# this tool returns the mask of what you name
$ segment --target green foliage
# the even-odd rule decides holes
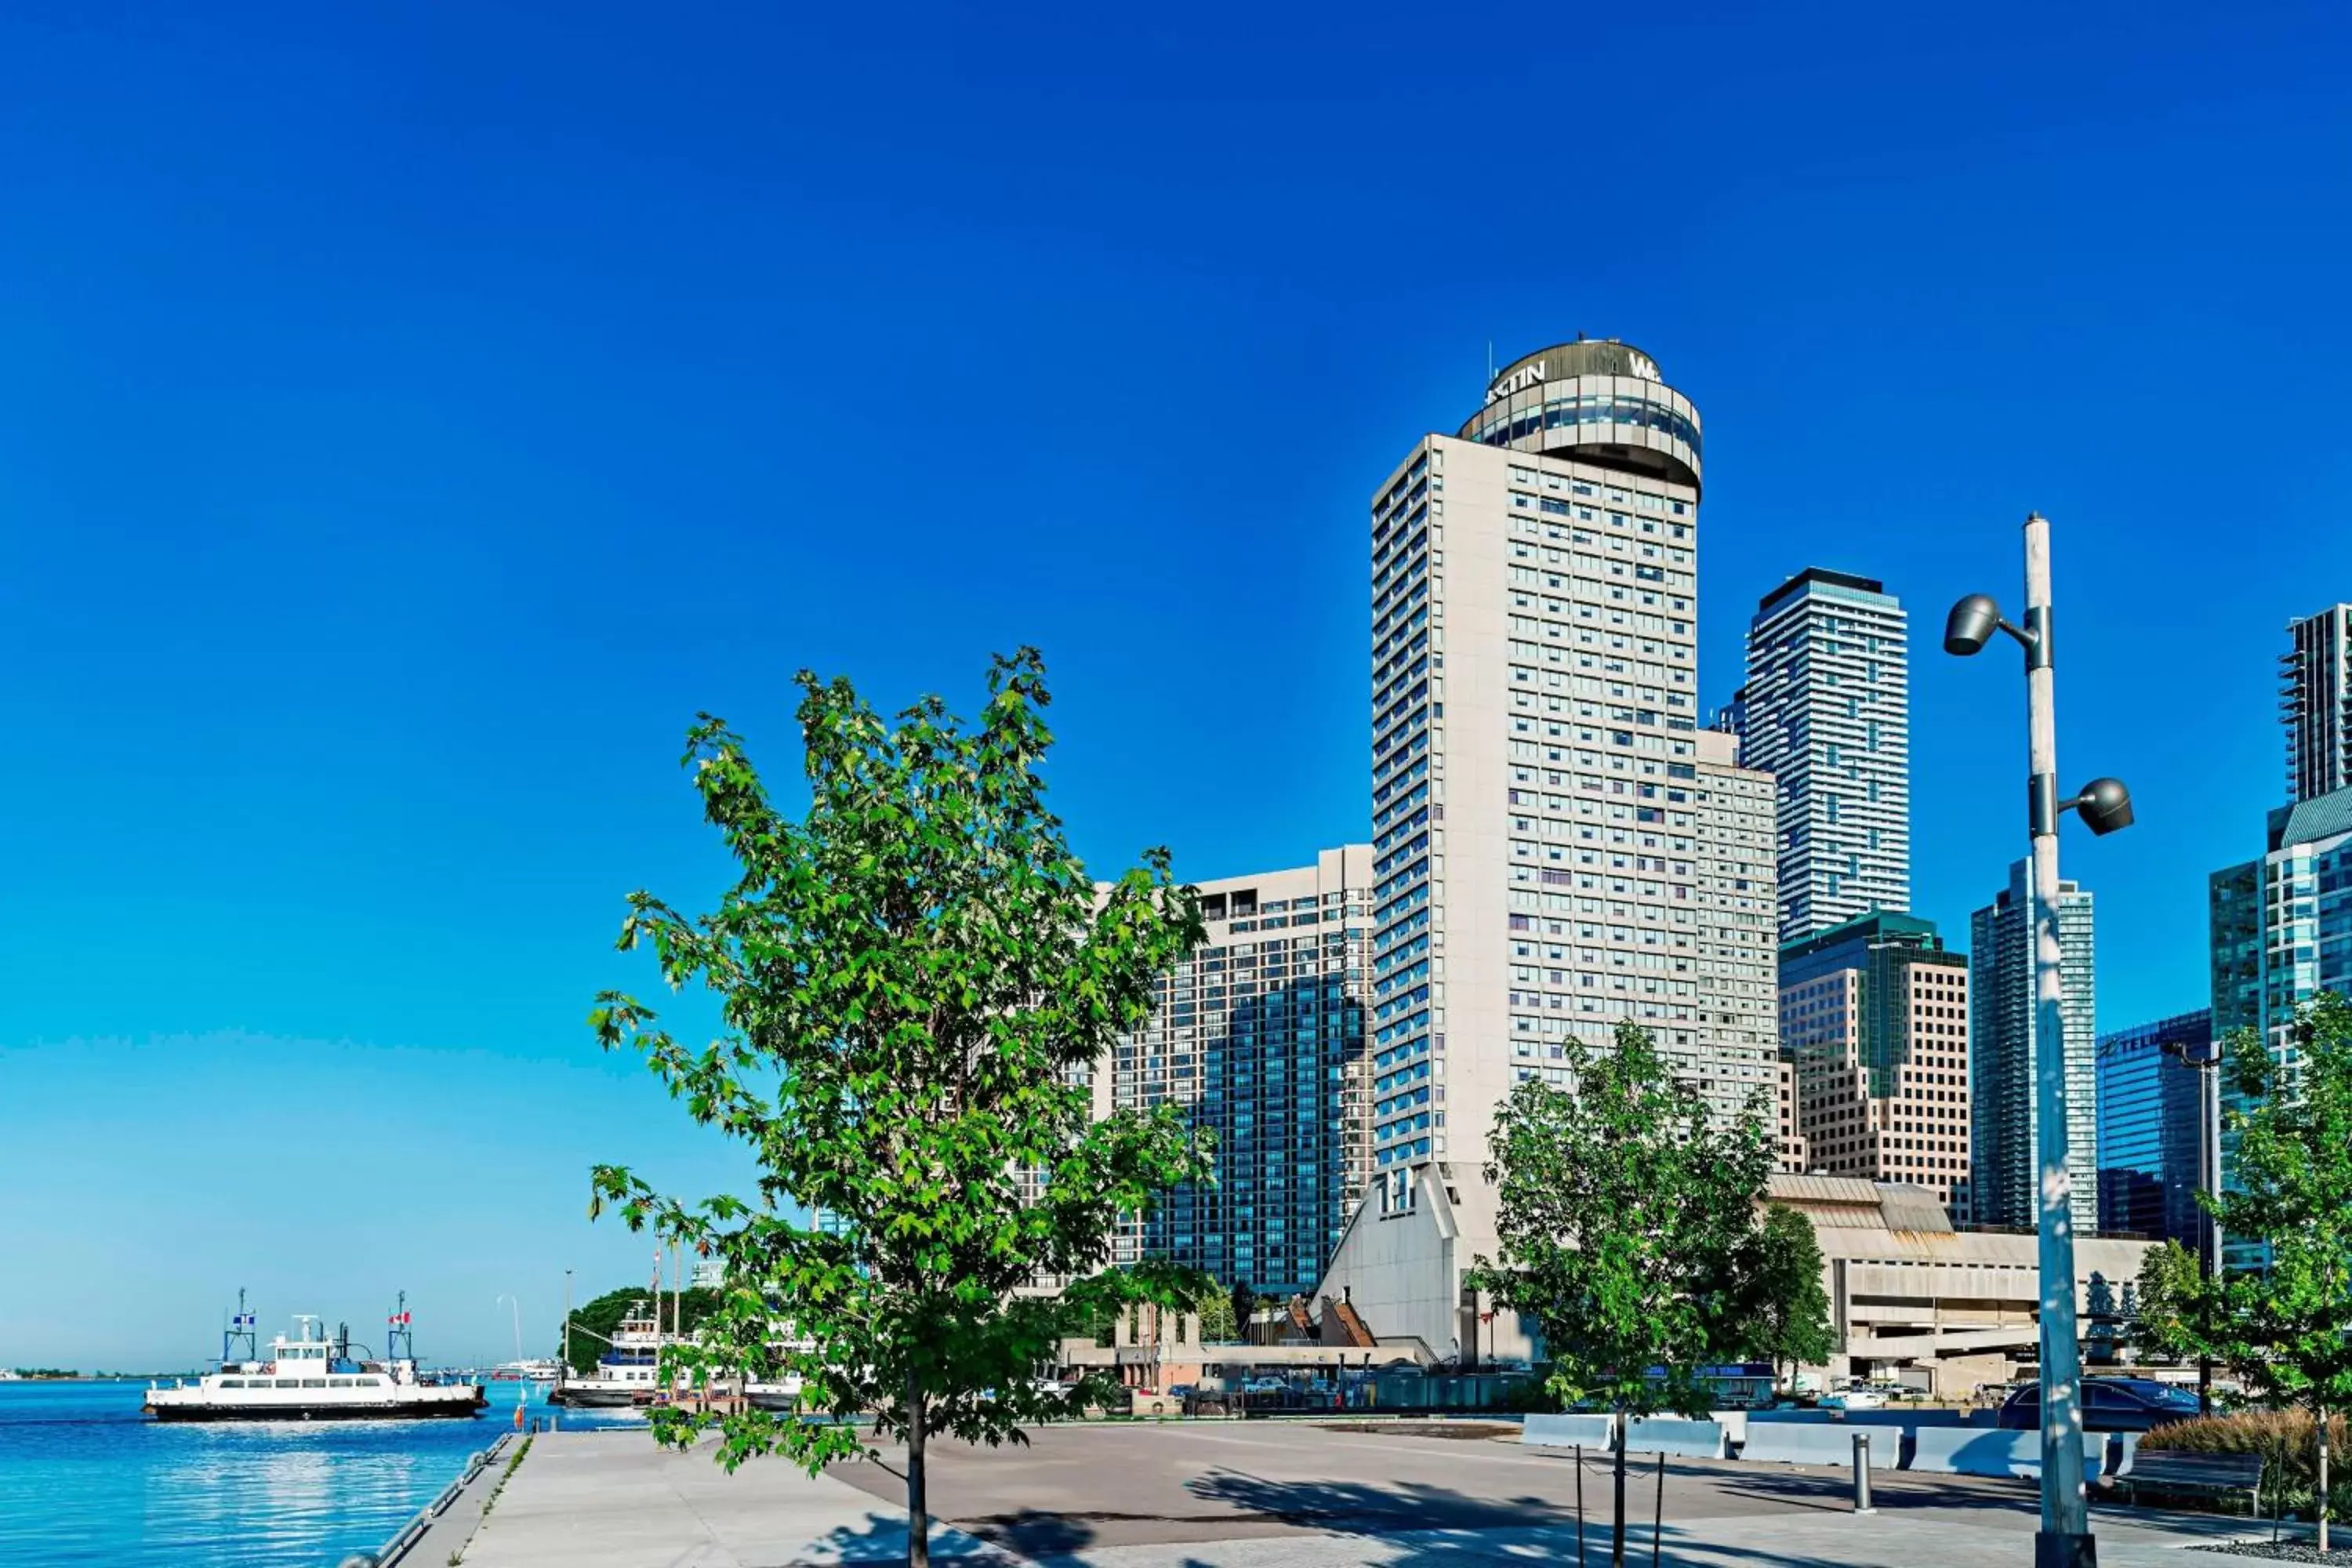
[[[1760,1337],[1750,1319],[1759,1303],[1767,1248],[1757,1209],[1772,1165],[1770,1142],[1756,1110],[1717,1128],[1694,1086],[1675,1079],[1646,1032],[1629,1022],[1619,1025],[1612,1048],[1597,1054],[1571,1047],[1572,1093],[1533,1079],[1517,1083],[1497,1113],[1486,1174],[1499,1186],[1499,1259],[1479,1259],[1471,1282],[1539,1327],[1551,1364],[1549,1387],[1567,1405],[1598,1405],[1628,1415],[1706,1415],[1711,1396],[1698,1369],[1742,1354]],[[1780,1262],[1786,1268],[1794,1237],[1784,1224]]]
[[[1824,1364],[1836,1349],[1823,1276],[1823,1259],[1811,1220],[1800,1211],[1776,1203],[1765,1208],[1752,1270],[1746,1276],[1746,1292],[1741,1312],[1746,1327],[1745,1353],[1762,1358],[1775,1365]]]
[[[569,1363],[574,1372],[584,1375],[593,1372],[598,1357],[607,1350],[610,1337],[633,1303],[652,1303],[653,1292],[648,1284],[611,1290],[576,1308],[572,1318],[575,1331],[569,1336],[570,1348]],[[688,1288],[678,1293],[678,1317],[687,1333],[691,1333],[719,1307],[721,1299],[719,1291],[702,1288]],[[667,1331],[672,1321],[671,1292],[662,1291],[659,1302],[660,1320]]]
[[[1259,1307],[1259,1299],[1247,1281],[1237,1280],[1231,1289],[1229,1310],[1235,1325],[1235,1340],[1245,1341],[1251,1337],[1251,1326],[1255,1313]]]
[[[2137,1317],[2126,1337],[2144,1355],[2175,1362],[2200,1355],[2201,1338],[2193,1319],[2206,1299],[2203,1268],[2199,1255],[2169,1238],[2146,1254],[2137,1281]]]
[[[2268,1243],[2270,1267],[2211,1279],[2168,1251],[2150,1260],[2140,1281],[2142,1342],[2172,1354],[2209,1354],[2229,1366],[2260,1402],[2322,1415],[2352,1408],[2352,1008],[2334,994],[2323,994],[2301,1011],[2291,1031],[2294,1062],[2283,1067],[2254,1030],[2241,1030],[2227,1042],[2228,1064],[2245,1103],[2228,1116],[2236,1142],[2233,1182],[2217,1201],[2200,1195],[2229,1237]],[[2323,1542],[2328,1513],[2320,1514]]]
[[[757,1193],[687,1203],[661,1195],[624,1167],[595,1168],[595,1205],[726,1265],[729,1285],[695,1345],[667,1353],[665,1367],[694,1376],[800,1374],[814,1410],[871,1416],[880,1436],[909,1440],[910,1507],[921,1513],[919,1444],[933,1430],[990,1444],[1020,1439],[1023,1425],[1078,1411],[1032,1386],[1063,1334],[1131,1279],[1094,1280],[1118,1215],[1144,1210],[1169,1184],[1207,1177],[1207,1151],[1172,1106],[1092,1119],[1087,1073],[1118,1037],[1147,1018],[1155,978],[1203,939],[1196,897],[1176,885],[1164,850],[1098,893],[1045,803],[1045,688],[1042,660],[1027,649],[994,663],[980,722],[970,727],[929,697],[887,723],[843,680],[798,676],[809,806],[802,820],[780,813],[736,733],[708,715],[691,730],[685,763],[740,871],[715,912],[690,919],[647,893],[634,894],[619,945],[652,950],[671,989],[699,984],[720,998],[727,1037],[698,1049],[674,1039],[635,999],[607,993],[590,1019],[606,1048],[635,1048],[695,1120],[744,1143],[760,1166]],[[750,1411],[720,1416],[657,1408],[656,1436],[680,1447],[715,1425],[721,1464],[779,1451],[812,1469],[865,1448],[859,1428]],[[1013,1294],[1041,1274],[1082,1279],[1062,1299]],[[792,1216],[821,1209],[842,1223],[822,1231]]]
[[[1206,1289],[1193,1299],[1190,1305],[1200,1316],[1200,1336],[1203,1342],[1232,1342],[1239,1338],[1232,1295],[1212,1279]]]

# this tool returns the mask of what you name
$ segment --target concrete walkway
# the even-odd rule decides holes
[[[714,1463],[708,1447],[688,1454],[658,1449],[644,1428],[541,1434],[462,1554],[464,1568],[810,1568],[904,1563],[908,1544],[906,1511],[827,1476],[813,1478],[778,1459],[753,1461],[730,1477]],[[1017,1561],[951,1528],[935,1527],[930,1537],[932,1557],[1004,1565]]]
[[[933,1450],[934,1556],[976,1568],[1457,1568],[1576,1562],[1575,1461],[1504,1445],[1360,1435],[1309,1426],[1170,1426],[1051,1427],[1027,1447],[990,1449],[942,1442]],[[778,1459],[753,1460],[730,1478],[704,1447],[686,1455],[656,1448],[643,1429],[541,1435],[462,1554],[464,1568],[824,1568],[903,1563],[907,1542],[900,1481],[886,1463],[848,1463],[814,1479]],[[2027,1483],[1890,1474],[1871,1517],[1847,1512],[1841,1472],[1687,1462],[1669,1466],[1659,1568],[2011,1568],[2032,1560],[2036,1496]],[[2101,1509],[2095,1521],[2103,1568],[2198,1568],[2225,1561],[2180,1549],[2269,1532],[2246,1520]],[[1607,1563],[1607,1476],[1597,1456],[1586,1467],[1586,1562]],[[1649,1561],[1653,1473],[1630,1489],[1629,1562]]]

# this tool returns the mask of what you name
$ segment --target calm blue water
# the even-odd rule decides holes
[[[514,1384],[490,1384],[491,1410],[478,1419],[404,1422],[156,1424],[140,1415],[144,1384],[0,1384],[0,1563],[11,1568],[333,1568],[346,1552],[374,1550],[461,1472],[469,1456],[511,1427]],[[599,1420],[595,1414],[563,1412],[566,1428]],[[528,1414],[549,1414],[536,1400]]]

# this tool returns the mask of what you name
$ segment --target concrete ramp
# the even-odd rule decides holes
[[[1581,1447],[1592,1450],[1606,1450],[1612,1444],[1615,1428],[1614,1415],[1528,1415],[1523,1422],[1520,1439],[1522,1445],[1563,1447]]]
[[[1843,1467],[1851,1465],[1854,1432],[1842,1425],[1826,1423],[1753,1422],[1740,1457],[1745,1461],[1751,1461]],[[1900,1431],[1872,1431],[1871,1458],[1874,1468],[1894,1468],[1899,1463],[1901,1435]]]
[[[1658,1453],[1675,1457],[1720,1459],[1727,1456],[1726,1430],[1719,1421],[1662,1417],[1638,1417],[1630,1422],[1624,1446],[1627,1452]]]

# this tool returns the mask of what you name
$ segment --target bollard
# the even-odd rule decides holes
[[[1872,1497],[1870,1460],[1870,1435],[1866,1432],[1855,1432],[1853,1436],[1853,1513],[1865,1515],[1874,1513]]]
[[[1584,1456],[1581,1444],[1575,1447],[1577,1517],[1578,1568],[1585,1568],[1585,1517],[1583,1489]]]

